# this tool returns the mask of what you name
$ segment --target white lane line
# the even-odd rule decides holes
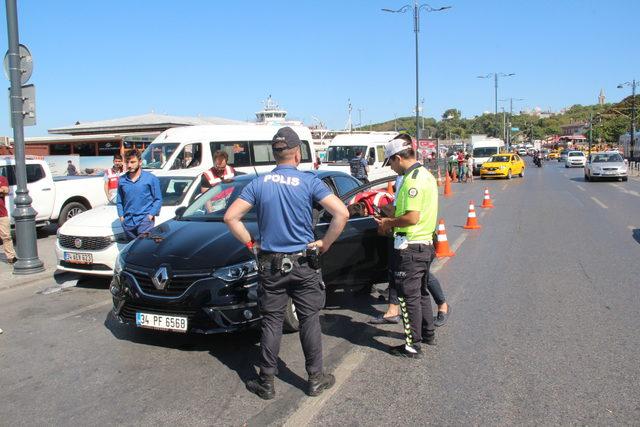
[[[54,320],[57,321],[63,320],[72,317],[79,315],[85,312],[111,304],[113,300],[109,299],[95,303],[88,306],[82,307],[62,315],[55,317]]]
[[[584,192],[586,192],[586,189],[582,186],[580,184],[576,184],[577,188]]]
[[[285,422],[284,426],[289,427],[294,427],[311,425],[311,421],[321,410],[324,406],[338,391],[341,387],[350,377],[356,370],[360,364],[364,362],[366,355],[364,351],[352,350],[344,359],[342,363],[337,367],[333,373],[336,379],[334,386],[328,390],[326,390],[318,397],[305,398],[296,412]]]
[[[594,197],[591,197],[592,200],[601,207],[605,209],[608,209],[608,207],[603,203],[601,201]]]
[[[506,183],[504,184],[503,185],[501,189],[502,190],[504,191],[507,187],[508,184]]]
[[[463,232],[450,246],[451,251],[456,252],[461,245],[467,237],[469,233]],[[440,258],[435,261],[433,266],[430,271],[434,273],[436,272],[443,268],[443,267],[448,261],[452,257],[446,257],[444,258]]]

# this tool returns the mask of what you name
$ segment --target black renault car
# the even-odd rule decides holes
[[[138,327],[169,331],[207,334],[234,331],[250,327],[261,319],[257,305],[257,267],[253,256],[248,249],[233,237],[223,220],[225,211],[254,176],[245,175],[214,187],[197,199],[174,219],[157,226],[148,234],[133,241],[124,248],[117,259],[114,276],[110,288],[113,298],[113,313],[119,321]],[[342,234],[327,253],[321,257],[323,279],[328,289],[339,288],[360,287],[387,281],[388,249],[387,239],[377,234],[377,225],[372,217],[350,218]],[[376,186],[384,186],[392,177],[363,185],[357,180],[342,172],[316,171],[317,175],[346,203],[357,193]],[[318,237],[324,236],[331,218],[318,207],[314,212],[316,219],[315,232]],[[293,331],[299,329],[294,307],[290,301],[285,318],[284,330]],[[258,236],[255,212],[250,211],[243,220],[252,235]]]

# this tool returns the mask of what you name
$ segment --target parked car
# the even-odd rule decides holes
[[[58,229],[55,249],[58,262],[57,269],[64,271],[68,271],[82,274],[111,277],[113,273],[116,259],[120,251],[128,242],[118,217],[117,206],[113,203],[92,209],[69,220]],[[156,219],[156,226],[174,217],[177,209],[182,206],[187,206],[200,195],[200,174],[193,170],[180,170],[182,171],[159,172],[155,173],[159,178],[163,201],[160,214]]]
[[[103,205],[108,202],[104,189],[104,182],[102,177],[75,176],[65,177],[53,177],[48,165],[44,160],[26,159],[26,168],[27,188],[32,199],[31,205],[36,212],[36,226],[40,227],[56,221],[61,225],[74,216],[94,207]],[[8,213],[10,217],[14,207],[14,199],[16,187],[15,160],[14,156],[5,156],[0,159],[0,175],[5,176],[9,183],[9,192],[7,200]]]
[[[590,159],[587,162],[584,169],[584,177],[586,181],[594,181],[604,179],[615,179],[623,181],[628,181],[628,164],[616,150],[612,152],[608,152],[592,154]]]
[[[565,162],[565,168],[576,167],[584,167],[586,163],[586,158],[585,154],[581,151],[569,151],[567,154],[567,158]]]
[[[174,219],[155,227],[148,237],[139,238],[128,244],[118,256],[110,289],[113,296],[113,313],[119,321],[138,327],[169,331],[207,334],[240,330],[255,325],[260,319],[257,303],[257,266],[253,255],[230,232],[223,219],[227,208],[251,180],[252,176],[240,176],[232,182],[215,186],[191,204]],[[328,289],[339,287],[359,287],[388,281],[388,238],[378,235],[376,221],[371,217],[350,218],[344,230],[328,252],[321,257],[323,280]],[[379,185],[384,186],[395,178],[389,177],[363,185],[349,175],[338,171],[317,171],[307,173],[316,173],[345,203],[358,193]],[[318,206],[314,211],[316,216],[315,235],[322,236],[327,230],[330,220]],[[293,304],[289,301],[285,318],[285,329],[291,331],[299,328]],[[257,235],[256,213],[251,211],[243,219],[251,235]],[[216,200],[210,207],[207,203]]]
[[[559,157],[560,156],[558,152],[556,151],[550,151],[548,155],[548,160],[557,160]]]
[[[558,162],[566,162],[567,158],[568,151],[564,150],[559,152]]]
[[[504,154],[495,155],[490,158],[489,161],[485,162],[480,170],[480,175],[481,179],[501,177],[502,178],[511,179],[513,175],[518,175],[523,178],[526,166],[524,162],[519,155],[511,153],[502,153]]]

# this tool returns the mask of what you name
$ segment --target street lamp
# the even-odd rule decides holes
[[[509,151],[511,144],[511,130],[512,124],[511,120],[513,112],[513,101],[524,101],[524,99],[520,98],[514,98],[509,98],[499,100],[502,102],[506,102],[507,100],[510,102],[509,115],[509,120],[506,124],[505,126],[506,128],[504,133],[506,138],[504,139],[506,139],[505,143],[507,144],[507,148]]]
[[[425,10],[428,12],[437,12],[452,8],[450,6],[446,6],[438,8],[434,8],[427,4],[419,5],[418,0],[414,0],[413,5],[406,5],[396,10],[383,8],[382,11],[392,13],[404,13],[413,10],[413,16],[415,39],[415,110],[416,140],[420,139],[419,130],[419,121],[420,117],[419,106],[419,84],[418,80],[419,62],[418,43],[419,21],[419,14],[421,10]]]
[[[515,76],[515,73],[508,73],[508,74],[500,72],[496,72],[481,76],[477,76],[477,78],[492,78],[493,76],[494,82],[494,102],[495,106],[494,108],[494,112],[496,119],[496,124],[498,121],[498,105],[497,107],[498,99],[498,81],[499,77],[508,77]]]
[[[632,110],[631,115],[630,138],[630,145],[628,157],[631,160],[635,158],[634,153],[635,131],[635,112],[636,114],[635,107],[635,95],[637,83],[635,79],[630,82],[626,82],[620,84],[616,87],[620,89],[626,86],[630,86],[632,89]]]

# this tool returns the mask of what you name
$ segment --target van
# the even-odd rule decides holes
[[[474,161],[474,173],[479,173],[481,167],[491,156],[499,153],[504,150],[505,145],[504,141],[498,138],[488,137],[485,135],[471,135],[471,143]]]
[[[213,166],[213,154],[220,149],[228,154],[228,164],[238,172],[253,174],[271,171],[276,163],[271,150],[272,138],[281,126],[266,124],[245,124],[241,125],[208,125],[177,127],[162,132],[142,153],[142,168],[151,171],[166,171],[182,169],[191,169],[203,171]],[[302,140],[301,149],[302,157],[299,170],[314,170],[315,152],[311,141],[311,132],[306,126],[290,126]]]
[[[399,133],[395,132],[372,132],[368,133],[360,133],[340,134],[333,138],[326,151],[326,156],[319,169],[338,170],[350,174],[350,168],[349,161],[355,157],[357,151],[362,151],[369,165],[368,179],[371,181],[381,178],[396,175],[389,166],[385,164],[384,150],[387,143],[395,137]]]

